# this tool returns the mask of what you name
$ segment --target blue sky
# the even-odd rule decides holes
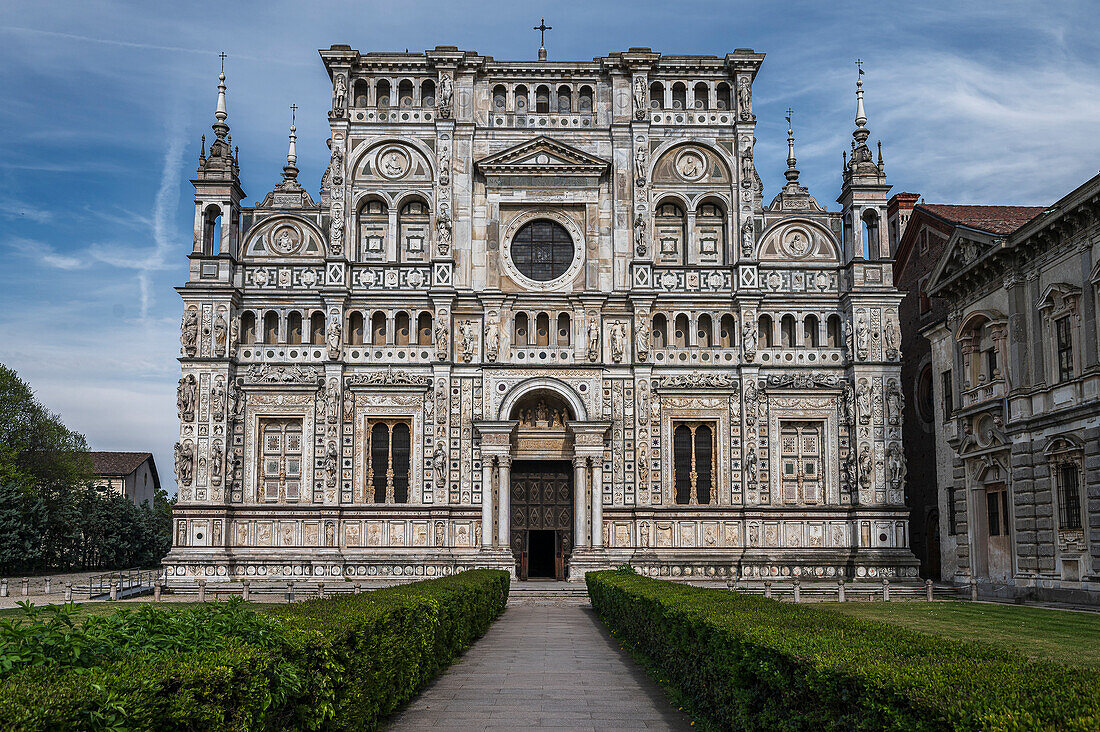
[[[756,158],[769,200],[782,182],[786,149],[783,110],[793,106],[802,180],[821,203],[835,208],[841,160],[853,127],[855,58],[863,58],[871,140],[882,139],[889,180],[895,189],[922,193],[929,202],[1036,204],[1052,202],[1096,173],[1100,156],[1100,7],[1094,2],[756,2],[460,2],[109,2],[105,0],[0,2],[0,141],[0,361],[18,370],[69,426],[86,434],[93,448],[154,451],[163,482],[174,490],[170,451],[177,432],[174,400],[181,305],[173,287],[185,281],[193,215],[192,186],[201,134],[209,133],[216,99],[217,53],[227,52],[229,125],[240,154],[244,189],[253,203],[278,182],[286,151],[289,105],[298,104],[298,177],[315,193],[326,160],[328,81],[316,50],[338,42],[366,50],[422,50],[446,43],[502,59],[533,59],[539,44],[533,27],[545,15],[551,59],[587,59],[637,45],[668,53],[718,54],[746,46],[768,54],[754,88],[759,137]]]

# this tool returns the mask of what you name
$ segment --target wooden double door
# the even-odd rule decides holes
[[[512,463],[510,499],[510,545],[517,562],[517,574],[520,580],[532,578],[565,579],[565,564],[573,545],[573,491],[571,466],[568,461],[541,461],[517,460]]]

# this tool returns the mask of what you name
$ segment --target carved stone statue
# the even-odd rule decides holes
[[[757,485],[757,470],[758,458],[755,444],[750,444],[746,447],[745,458],[745,467],[746,487],[753,490]]]
[[[438,179],[440,184],[445,186],[449,184],[450,178],[450,157],[447,149],[445,148],[439,151],[437,160],[438,174]]]
[[[647,360],[650,347],[650,333],[647,317],[643,316],[636,320],[635,325],[635,354],[638,360],[643,362]]]
[[[445,546],[445,522],[439,521],[435,525],[435,546]]]
[[[448,348],[449,328],[445,314],[440,313],[439,318],[434,330],[434,343],[437,361],[443,361],[447,360],[448,354]]]
[[[336,486],[338,463],[339,456],[335,441],[329,441],[325,459],[325,468],[327,479],[327,486],[332,489]]]
[[[432,464],[434,481],[437,488],[445,488],[447,483],[447,462],[446,451],[442,440],[436,442],[436,446],[434,451]]]
[[[354,395],[351,389],[345,389],[343,395],[343,412],[344,422],[351,422],[354,411]]]
[[[906,468],[904,456],[899,443],[895,442],[890,445],[888,452],[888,464],[891,484],[896,489],[902,488],[906,473]]]
[[[738,79],[737,86],[737,98],[740,118],[744,121],[751,121],[754,117],[752,110],[752,91],[750,78],[743,76]]]
[[[746,361],[751,362],[755,359],[759,337],[758,323],[751,314],[744,319],[742,327],[742,345]]]
[[[219,422],[223,421],[225,413],[226,401],[226,394],[224,386],[218,381],[211,387],[211,411],[215,420]]]
[[[235,317],[231,319],[229,327],[229,355],[231,356],[235,354],[240,341],[240,332],[239,319]]]
[[[448,256],[451,243],[451,227],[450,222],[446,219],[440,219],[437,223],[437,248],[441,256]]]
[[[859,480],[861,488],[868,489],[872,486],[874,477],[874,463],[869,445],[865,443],[860,447],[859,458]]]
[[[750,379],[745,382],[744,389],[744,408],[745,412],[744,417],[746,424],[753,425],[756,421],[758,396],[758,391],[755,379]]]
[[[855,361],[854,334],[850,321],[844,319],[843,324],[843,332],[844,344],[848,359],[851,361]]]
[[[645,186],[647,178],[648,166],[648,158],[646,148],[639,146],[636,150],[634,158],[635,174],[635,179],[636,185],[640,187]]]
[[[439,117],[443,119],[448,119],[452,117],[453,113],[453,82],[450,73],[441,73],[438,88],[438,100],[437,104]]]
[[[214,441],[211,448],[210,461],[210,480],[212,485],[220,485],[222,480],[222,446],[220,441]]]
[[[626,337],[624,324],[620,321],[615,321],[612,325],[610,331],[610,345],[612,360],[617,363],[622,361],[625,351],[625,339]]]
[[[643,423],[649,422],[650,412],[650,393],[646,381],[640,382],[636,391],[638,403],[638,413],[639,421]]]
[[[634,230],[635,250],[636,254],[639,258],[647,256],[648,248],[647,223],[645,216],[635,216],[634,223]]]
[[[856,419],[855,408],[855,401],[854,390],[849,382],[845,380],[843,386],[843,403],[846,422],[850,427],[854,427]]]
[[[755,259],[757,255],[756,252],[756,244],[753,219],[747,219],[741,228],[741,239],[742,257],[749,259]]]
[[[870,384],[866,378],[862,378],[858,380],[856,396],[858,407],[860,423],[865,424],[869,423],[872,415],[872,398]]]
[[[486,320],[485,331],[485,344],[484,348],[485,352],[484,356],[486,361],[491,363],[496,361],[498,353],[500,337],[500,333],[499,320],[495,315]]]
[[[742,152],[741,165],[742,174],[741,179],[741,185],[745,188],[752,188],[756,179],[756,172],[753,157],[753,150],[751,146],[747,146]]]
[[[195,308],[188,308],[185,312],[181,329],[181,341],[184,355],[188,357],[194,357],[196,353],[197,348],[199,324],[198,313]]]
[[[332,144],[331,149],[330,162],[325,175],[325,181],[333,198],[335,198],[335,192],[343,185],[344,177],[344,164],[343,151],[340,144]]]
[[[472,361],[476,345],[477,338],[474,323],[469,320],[464,320],[460,328],[461,348],[463,361],[468,362]]]
[[[234,423],[238,423],[242,419],[244,411],[244,392],[238,387],[232,387],[231,392],[231,419]]]
[[[888,383],[886,393],[886,404],[888,423],[892,425],[898,425],[900,422],[904,398],[897,380],[891,379]]]
[[[643,76],[635,76],[633,84],[634,115],[636,119],[640,120],[645,118],[646,114],[648,92],[646,80]]]
[[[189,422],[194,419],[194,415],[196,403],[197,381],[193,374],[187,374],[179,380],[177,391],[177,405],[180,419],[184,422]]]
[[[590,362],[594,362],[599,359],[600,343],[600,328],[595,315],[593,315],[589,322],[587,333],[587,349],[586,356]]]
[[[870,334],[868,326],[864,318],[859,318],[856,325],[856,353],[858,360],[865,361],[869,358],[870,344]]]
[[[887,358],[893,361],[899,360],[900,356],[900,336],[896,320],[890,315],[886,315],[885,332],[884,338]]]
[[[345,107],[347,88],[345,77],[341,74],[337,74],[334,79],[333,104],[333,115],[337,117],[342,117]]]
[[[328,356],[330,360],[336,360],[340,357],[342,328],[339,316],[335,313],[332,313],[328,322],[326,332],[326,337]]]
[[[328,382],[325,398],[326,406],[327,420],[330,424],[337,422],[338,418],[340,400],[339,389],[339,384],[337,378],[331,378]]]
[[[227,324],[226,319],[223,313],[219,313],[215,320],[213,328],[216,356],[223,356],[225,349],[227,334]]]
[[[337,257],[342,255],[343,251],[343,233],[344,223],[342,213],[337,216],[336,211],[337,207],[333,206],[333,214],[330,225],[330,236],[329,247],[331,256]]]
[[[192,482],[193,476],[194,450],[189,440],[182,443],[176,443],[174,450],[175,469],[178,481],[181,485],[190,486]]]

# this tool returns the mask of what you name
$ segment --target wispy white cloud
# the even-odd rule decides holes
[[[45,267],[67,270],[76,270],[86,268],[89,264],[88,259],[79,255],[59,252],[47,242],[18,236],[10,236],[4,240],[3,245],[7,250],[16,255],[32,260]]]
[[[14,197],[0,194],[0,217],[12,220],[24,220],[40,224],[50,222],[54,217],[53,211]]]

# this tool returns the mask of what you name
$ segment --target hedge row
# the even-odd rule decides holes
[[[420,689],[484,632],[505,607],[508,591],[508,573],[477,569],[454,576],[366,593],[276,607],[269,614],[279,620],[283,638],[257,646],[229,636],[221,649],[186,652],[146,652],[90,669],[74,669],[62,672],[43,667],[29,669],[0,683],[0,725],[15,730],[209,730],[376,729],[384,718],[416,695]]]
[[[696,716],[721,729],[934,730],[961,729],[1008,730],[1037,729],[1100,730],[1100,673],[1036,661],[980,643],[962,643],[915,632],[885,623],[856,619],[824,609],[776,602],[762,597],[650,579],[627,572],[598,572],[585,575],[595,611],[616,636],[630,645]]]

